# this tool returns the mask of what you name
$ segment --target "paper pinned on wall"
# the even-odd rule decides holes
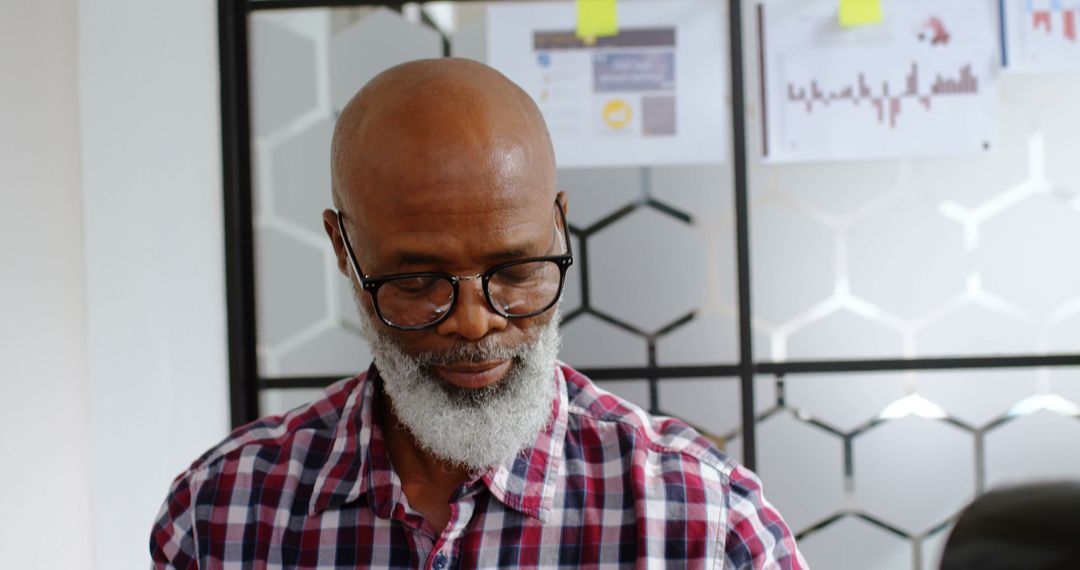
[[[1080,72],[1080,0],[1001,0],[1001,18],[1003,26],[1002,62],[1005,69],[1012,72],[1037,73]]]
[[[614,36],[618,34],[618,24],[616,0],[576,0],[577,16],[576,35],[590,43],[597,38]]]
[[[839,11],[839,22],[842,27],[851,27],[870,24],[880,23],[882,20],[882,11],[881,0],[840,0]]]
[[[759,5],[758,16],[763,26],[760,58],[763,63],[762,108],[762,149],[766,162],[797,162],[981,155],[996,148],[998,136],[996,73],[997,48],[995,8],[991,0],[894,0],[887,5],[889,18],[880,25],[847,30],[836,25],[834,6],[818,4],[769,9]]]
[[[461,50],[470,56],[480,58],[509,77],[532,96],[543,113],[554,143],[559,168],[719,163],[725,161],[728,153],[728,87],[724,4],[713,0],[651,0],[619,3],[618,33],[589,43],[577,36],[575,6],[569,3],[523,2],[489,4],[485,10],[483,43],[459,36],[454,48],[484,44],[483,52]]]

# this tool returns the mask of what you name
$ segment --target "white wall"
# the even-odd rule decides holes
[[[228,432],[224,291],[216,5],[213,0],[161,1],[82,1],[79,6],[80,123],[82,132],[85,229],[92,500],[96,569],[145,568],[150,526],[172,478],[192,460]]]
[[[50,1],[20,0],[4,4],[0,21],[0,276],[0,487],[0,568],[83,568],[91,553],[87,466],[87,413],[84,282],[77,107],[76,9],[74,0]]]
[[[152,521],[172,478],[206,448],[225,435],[228,429],[216,20],[215,2],[95,2],[16,0],[0,7],[0,265],[0,458],[0,569],[142,568],[148,565],[147,542]]]

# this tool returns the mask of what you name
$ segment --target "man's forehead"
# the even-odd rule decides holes
[[[428,180],[415,180],[416,184],[383,180],[383,184],[353,192],[352,200],[359,208],[371,211],[393,212],[405,216],[482,214],[489,212],[507,212],[525,208],[538,208],[551,202],[555,196],[553,190],[541,180],[533,180],[523,173],[515,176],[495,177],[461,177],[452,179],[435,175]]]
[[[554,214],[554,201],[543,192],[520,189],[516,191],[425,191],[367,194],[357,203],[363,223],[373,230],[415,232],[448,228],[472,234],[491,234],[521,231],[528,225],[549,222]]]
[[[422,199],[424,193],[453,194],[464,190],[500,194],[508,194],[514,200],[521,191],[547,191],[554,183],[554,164],[546,139],[540,138],[512,123],[499,127],[493,124],[472,123],[460,117],[419,126],[414,123],[374,123],[367,128],[382,127],[342,143],[337,154],[341,190],[355,194],[373,194],[376,199],[389,191],[399,200],[404,192]]]
[[[556,192],[556,179],[548,163],[535,157],[520,146],[508,144],[488,147],[486,153],[474,148],[453,149],[442,145],[436,155],[429,154],[414,162],[392,158],[359,168],[342,189],[346,197],[344,207],[360,224],[373,227],[428,225],[434,227],[460,222],[465,225],[482,223],[488,227],[500,227],[500,216],[515,219],[540,219],[551,213]],[[418,151],[403,156],[420,156]]]
[[[544,254],[551,246],[554,224],[554,201],[541,208],[534,203],[514,203],[506,201],[497,204],[474,203],[468,206],[460,204],[444,208],[431,204],[427,207],[416,207],[400,204],[367,218],[365,231],[361,234],[372,260],[378,263],[381,270],[392,271],[406,270],[408,265],[423,265],[448,266],[474,262],[495,263],[517,258]]]
[[[414,62],[390,69],[374,79],[345,109],[335,130],[333,160],[335,191],[343,201],[353,199],[357,194],[424,190],[428,187],[457,189],[466,188],[516,193],[527,179],[543,187],[538,190],[547,193],[554,188],[554,158],[549,137],[538,109],[525,92],[497,72],[479,63],[450,58]]]
[[[443,197],[452,198],[455,193],[474,191],[495,194],[509,195],[513,199],[518,199],[517,192],[536,189],[541,190],[553,180],[547,171],[548,163],[525,145],[512,140],[489,139],[464,144],[451,140],[395,140],[374,151],[357,147],[352,157],[344,156],[345,168],[349,175],[342,185],[344,191],[361,195],[371,194],[377,199],[388,193],[393,194],[395,199],[425,199],[424,194],[434,194],[435,200]]]

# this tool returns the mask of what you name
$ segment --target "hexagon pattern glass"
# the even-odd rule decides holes
[[[787,165],[769,165],[750,159],[752,289],[755,357],[761,361],[956,356],[1080,351],[1080,263],[1071,262],[1080,239],[1080,126],[1078,77],[1001,76],[1001,139],[997,155],[988,158]],[[823,568],[931,568],[963,502],[995,485],[1049,477],[1078,477],[1080,441],[1080,370],[1016,370],[761,377],[755,381],[760,473],[769,495],[792,524],[811,565]],[[354,294],[335,264],[319,215],[329,202],[329,138],[335,118],[354,91],[381,70],[407,60],[442,55],[440,31],[385,8],[255,11],[250,18],[259,360],[261,377],[347,375],[366,368],[371,357],[360,336]],[[562,305],[565,361],[579,367],[640,367],[735,363],[738,357],[735,251],[730,165],[560,170],[558,185],[570,195],[569,219],[577,260],[568,273]],[[640,405],[685,418],[741,457],[739,384],[731,379],[660,379],[655,388],[643,378],[605,384]],[[263,412],[279,413],[317,396],[318,390],[262,390]],[[750,149],[760,148],[760,109],[747,114]],[[747,65],[747,85],[755,85],[757,68]],[[475,6],[460,11],[461,22],[475,17]]]
[[[967,356],[1080,351],[1080,341],[1075,334],[1067,343],[1057,340],[1069,334],[1062,324],[1080,315],[1080,263],[1072,262],[1080,235],[1079,119],[1074,102],[1080,98],[1080,77],[1001,75],[1001,145],[994,155],[981,158],[904,160],[886,162],[772,165],[750,161],[752,279],[755,323],[770,339],[757,356],[783,360]],[[754,111],[748,118],[752,146],[760,145],[760,114]]]
[[[442,55],[440,31],[386,8],[338,8],[257,12],[251,17],[254,104],[261,117],[253,139],[256,188],[256,217],[260,296],[257,304],[261,376],[347,375],[365,367],[369,356],[359,332],[355,300],[347,281],[339,276],[323,232],[321,212],[329,203],[329,143],[335,118],[352,94],[379,71],[404,61]],[[571,198],[568,215],[578,259],[568,272],[561,312],[564,316],[565,360],[580,367],[667,365],[734,362],[737,355],[735,277],[730,171],[724,166],[578,169],[559,171],[559,185]]]
[[[406,21],[401,14],[386,8],[347,8],[255,12],[250,20],[252,32],[251,59],[253,80],[255,196],[258,334],[261,377],[348,375],[367,368],[371,356],[361,336],[355,300],[347,280],[340,276],[323,228],[321,213],[330,203],[330,140],[336,116],[352,94],[379,71],[407,60],[442,56],[442,40],[436,29]]]
[[[854,442],[854,489],[858,503],[887,523],[913,534],[928,530],[946,520],[974,498],[976,479],[974,439],[971,434],[941,421],[914,416],[909,416],[876,426],[860,435]]]

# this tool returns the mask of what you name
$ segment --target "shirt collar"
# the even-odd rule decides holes
[[[373,363],[367,372],[357,377],[358,382],[346,402],[334,434],[331,450],[315,481],[309,511],[310,516],[354,501],[367,492],[372,507],[379,516],[389,518],[401,498],[402,489],[400,480],[391,466],[378,420],[375,398],[379,376]],[[479,478],[496,499],[508,507],[546,522],[552,509],[567,427],[567,389],[562,364],[558,363],[555,368],[556,395],[552,403],[552,420],[537,436],[533,444],[512,459],[490,469]]]
[[[374,422],[374,389],[377,379],[377,372],[373,363],[366,372],[357,377],[357,382],[340,414],[327,459],[316,478],[309,507],[309,514],[314,515],[320,512],[355,500],[364,492],[368,477],[370,452],[373,429],[377,428]],[[385,457],[385,448],[380,445],[382,451]],[[381,434],[377,439],[381,444]]]
[[[555,370],[556,395],[552,403],[552,419],[544,429],[539,432],[533,444],[513,458],[489,470],[481,478],[494,497],[508,507],[547,522],[551,511],[557,484],[557,475],[561,465],[568,422],[567,388],[561,363],[557,363]]]

